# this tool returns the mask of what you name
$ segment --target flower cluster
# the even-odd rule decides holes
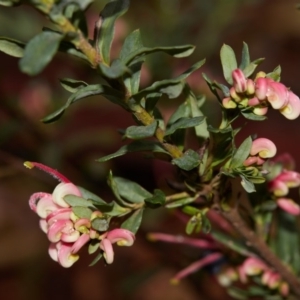
[[[104,232],[100,232],[93,228],[92,223],[93,219],[103,216],[101,212],[96,210],[91,214],[90,218],[80,218],[73,212],[72,207],[64,200],[64,196],[71,195],[82,197],[81,193],[77,186],[68,181],[56,171],[37,163],[26,162],[26,166],[30,168],[36,166],[48,172],[64,181],[57,185],[52,194],[39,192],[34,194],[30,197],[29,204],[31,209],[38,214],[41,219],[40,224],[41,229],[46,233],[48,238],[51,243],[49,249],[49,254],[51,258],[62,266],[67,268],[73,265],[79,258],[78,252],[84,245],[93,240],[94,244],[99,245],[99,248],[102,252],[107,264],[111,264],[114,259],[114,253],[112,245],[115,243],[120,246],[131,246],[135,238],[134,234],[128,230],[119,228]]]
[[[256,78],[253,80],[245,77],[243,71],[239,69],[235,69],[232,73],[233,85],[230,89],[230,96],[223,99],[222,102],[223,106],[228,109],[235,108],[238,106],[242,108],[251,107],[254,114],[262,116],[267,114],[268,108],[271,107],[277,110],[288,119],[292,120],[297,118],[300,114],[300,99],[283,84],[267,77],[266,73],[262,72],[257,73]]]
[[[300,185],[300,174],[292,170],[284,168],[281,168],[279,172],[274,177],[269,180],[268,185],[268,189],[271,194],[275,197],[277,205],[282,209],[290,214],[295,215],[300,215],[300,206],[291,199],[286,197],[288,194],[290,188],[299,187]]]
[[[250,156],[244,161],[244,165],[246,166],[257,165],[261,165],[265,163],[266,159],[270,158],[275,156],[277,151],[276,147],[274,143],[268,139],[264,138],[256,138],[252,143],[252,145],[250,151]]]
[[[218,274],[218,280],[221,285],[227,287],[233,283],[238,280],[245,284],[249,282],[249,278],[256,276],[260,278],[260,283],[265,286],[272,290],[278,289],[279,293],[284,297],[288,296],[289,292],[289,287],[287,283],[283,281],[279,273],[278,273],[265,264],[263,261],[258,258],[254,257],[247,257],[241,265],[235,268],[231,267],[227,268]]]

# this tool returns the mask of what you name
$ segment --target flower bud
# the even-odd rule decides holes
[[[280,109],[287,105],[289,96],[287,88],[283,84],[279,82],[272,81],[268,83],[268,90],[266,94],[268,102],[269,102],[274,109]]]
[[[241,69],[235,69],[232,73],[233,85],[237,93],[243,93],[246,91],[247,87],[247,81],[243,72]]]
[[[279,198],[277,201],[277,205],[283,210],[292,215],[299,215],[300,213],[300,206],[293,201],[292,199],[284,198]]]
[[[222,101],[223,108],[224,106],[227,109],[233,109],[237,107],[237,104],[229,97],[225,98]]]
[[[283,182],[279,180],[276,179],[269,182],[268,187],[269,191],[273,193],[276,197],[281,197],[287,195],[289,190],[286,184]]]
[[[57,185],[52,194],[53,198],[53,202],[61,206],[62,207],[69,207],[69,204],[65,202],[64,197],[65,196],[71,194],[69,195],[81,196],[81,194],[79,190],[74,184],[70,183],[61,183]]]
[[[247,79],[247,87],[246,91],[247,95],[253,95],[255,92],[255,85],[253,80],[251,79]]]
[[[239,102],[243,99],[237,94],[237,93],[234,87],[231,87],[230,90],[230,96],[234,101]]]
[[[259,116],[261,116],[266,115],[268,111],[268,107],[256,107],[253,109],[253,113]]]
[[[256,97],[260,100],[265,100],[267,95],[268,87],[268,82],[267,78],[260,77],[255,80],[255,93]]]
[[[252,98],[248,100],[248,105],[251,106],[255,106],[260,104],[260,102],[258,98],[256,97]]]

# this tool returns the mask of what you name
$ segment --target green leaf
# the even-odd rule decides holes
[[[139,88],[141,68],[143,63],[143,59],[140,58],[140,59],[132,61],[128,66],[129,70],[130,70],[130,74],[124,74],[124,83],[127,89],[131,95],[137,93]],[[140,32],[139,30],[135,30],[126,38],[122,47],[120,54],[120,60],[125,64],[128,57],[131,53],[138,50],[143,47],[142,39],[141,38]]]
[[[252,62],[243,69],[243,74],[244,72],[245,77],[248,77],[252,75],[257,67],[264,59],[265,58],[259,58]]]
[[[139,57],[153,53],[159,52],[163,52],[172,56],[179,58],[186,57],[190,55],[194,52],[195,46],[191,45],[184,45],[182,46],[159,47],[142,47],[134,51],[128,53],[127,58],[123,57],[123,60],[127,65],[137,57]]]
[[[0,0],[0,5],[10,7],[10,6],[14,6],[19,4],[21,0]]]
[[[189,93],[186,101],[187,101],[188,104],[190,108],[192,118],[193,117],[202,117],[204,116],[202,112],[199,107],[199,102],[196,98],[192,91],[189,91]],[[207,125],[206,120],[205,118],[201,123],[195,126],[195,132],[197,136],[203,139],[207,139],[209,137],[209,133],[207,129]]]
[[[161,145],[160,143],[152,141],[142,140],[141,141],[137,140],[127,145],[122,146],[119,150],[114,153],[111,154],[103,157],[99,159],[96,160],[99,162],[104,162],[117,157],[127,154],[127,153],[145,151],[158,152],[168,154]]]
[[[87,207],[91,207],[95,208],[95,206],[88,200],[81,197],[80,197],[73,195],[67,195],[62,198],[72,207],[76,206]]]
[[[197,197],[196,198],[194,197],[185,197],[167,204],[166,203],[165,207],[170,209],[173,208],[184,206],[190,203],[194,202]]]
[[[61,52],[66,53],[75,57],[88,64],[89,64],[89,60],[86,55],[81,52],[82,51],[77,50],[73,44],[69,42],[63,41],[60,43],[59,50]]]
[[[229,46],[225,44],[224,44],[221,49],[220,54],[223,71],[224,77],[228,83],[232,85],[233,84],[232,75],[232,70],[233,72],[236,68],[237,70],[237,63],[235,54],[232,48]]]
[[[149,94],[156,93],[166,94],[171,99],[175,98],[179,96],[184,86],[184,80],[192,73],[201,67],[205,62],[205,60],[201,60],[186,71],[177,77],[173,79],[169,79],[160,81],[154,83],[150,86],[142,90],[133,96],[135,99],[140,100],[145,97]]]
[[[88,245],[88,253],[91,254],[95,253],[98,249],[99,251],[99,246],[100,242],[96,240],[92,240]]]
[[[126,229],[136,234],[141,224],[143,213],[143,208],[142,208],[133,212],[130,217],[125,220],[121,225],[121,228]]]
[[[241,64],[239,65],[239,69],[243,70],[244,68],[250,64],[250,57],[248,45],[244,42],[243,43],[242,55]]]
[[[83,218],[90,219],[92,212],[92,210],[86,207],[78,206],[74,206],[73,205],[72,210],[76,216],[80,217],[78,218]]]
[[[5,53],[11,56],[16,57],[22,57],[24,53],[25,44],[19,41],[5,37],[0,37],[0,51]]]
[[[102,95],[106,96],[107,97],[111,96],[120,97],[122,96],[120,92],[117,91],[106,85],[96,84],[92,85],[88,85],[77,90],[74,94],[69,97],[65,105],[53,113],[49,115],[42,120],[45,123],[49,123],[55,121],[60,118],[68,107],[75,102],[81,99],[86,98],[91,96]]]
[[[102,72],[104,76],[108,77],[113,79],[122,77],[124,74],[129,73],[131,72],[130,68],[127,67],[121,60],[117,59],[112,62],[111,66],[107,66],[106,64],[100,63],[99,65]]]
[[[145,198],[153,197],[151,193],[150,193],[138,184],[134,182],[124,178],[120,177],[114,177],[114,180],[120,196],[128,201],[128,202],[133,203],[140,203],[144,202]]]
[[[205,117],[203,116],[198,116],[200,117],[188,118],[184,117],[179,119],[174,123],[166,130],[165,135],[166,136],[173,134],[176,130],[181,129],[183,129],[197,126],[202,123],[205,119]]]
[[[165,194],[160,190],[159,189],[155,189],[154,191],[154,195],[148,198],[144,199],[146,206],[152,208],[157,208],[163,206],[165,204],[166,200]]]
[[[241,110],[242,115],[246,118],[250,120],[257,121],[262,121],[267,119],[267,117],[262,115],[262,116],[254,114],[254,113],[248,110]]]
[[[56,53],[58,49],[60,43],[64,36],[58,33],[54,32],[47,31],[41,33],[37,35],[27,44],[25,48],[24,55],[21,59],[19,63],[21,71],[29,75],[36,75],[41,72],[52,59]]]
[[[98,43],[97,47],[100,55],[100,57],[103,61],[103,63],[109,65],[110,61],[110,51],[114,35],[114,28],[115,22],[117,18],[124,14],[128,9],[130,1],[128,0],[115,0],[117,1],[112,1],[106,4],[104,8],[100,14],[101,24],[97,37]]]
[[[272,72],[267,74],[266,77],[273,79],[273,80],[278,82],[279,80],[280,82],[281,74],[281,67],[280,65],[276,67]]]
[[[246,191],[246,192],[251,193],[256,191],[254,184],[245,177],[246,176],[240,175],[241,179],[242,179],[241,184]]]
[[[197,233],[201,231],[202,223],[202,215],[203,214],[199,213],[190,218],[186,225],[186,226],[185,230],[188,235],[192,234],[193,232]]]
[[[95,229],[97,231],[103,232],[108,230],[109,228],[109,218],[105,217],[98,217],[94,219],[93,219],[91,223],[93,229]]]
[[[243,163],[248,157],[249,156],[252,145],[252,141],[251,137],[247,137],[249,138],[245,139],[238,149],[237,149],[233,155],[230,165],[230,168],[236,168],[243,165]]]
[[[124,136],[131,139],[141,139],[149,137],[151,137],[154,135],[158,125],[158,123],[159,122],[155,121],[153,123],[147,126],[131,126],[126,129],[125,134]]]
[[[60,3],[61,5],[65,6],[71,4],[75,4],[83,11],[87,9],[87,7],[95,0],[61,0]]]
[[[113,204],[113,208],[109,211],[104,213],[107,215],[112,217],[115,216],[116,216],[120,217],[125,215],[131,212],[132,210],[132,208],[121,206],[118,203],[114,202]]]
[[[80,191],[83,198],[85,199],[92,200],[93,203],[99,205],[109,205],[105,201],[98,196],[91,192],[83,188],[84,187],[77,186]]]
[[[196,214],[201,212],[202,211],[192,206],[185,206],[182,208],[182,212],[184,212],[184,213],[192,216]]]
[[[103,254],[101,253],[99,253],[95,258],[89,265],[89,266],[93,266],[102,258]]]
[[[64,78],[59,80],[64,89],[72,93],[76,93],[79,89],[89,85],[86,82],[69,78]]]
[[[186,171],[189,171],[195,168],[200,164],[200,160],[199,155],[198,153],[191,149],[189,149],[179,158],[174,159],[173,158],[172,163],[176,165],[180,168]]]

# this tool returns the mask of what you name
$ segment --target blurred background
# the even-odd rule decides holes
[[[0,53],[0,262],[0,294],[2,299],[18,300],[25,299],[104,299],[163,300],[230,299],[214,278],[212,269],[197,273],[185,279],[177,286],[170,285],[169,280],[176,273],[201,256],[196,250],[185,246],[149,242],[146,238],[147,232],[155,231],[184,234],[184,224],[178,221],[175,213],[162,210],[148,211],[133,248],[117,248],[114,264],[106,267],[102,261],[92,268],[87,265],[93,260],[83,250],[79,261],[70,269],[64,269],[50,259],[47,252],[48,242],[45,235],[38,227],[38,217],[29,209],[28,200],[31,194],[38,191],[51,192],[58,182],[37,170],[28,170],[23,167],[24,160],[37,161],[58,169],[73,182],[86,188],[110,201],[113,197],[106,184],[106,177],[110,168],[116,175],[135,180],[149,190],[158,187],[170,193],[165,179],[174,177],[174,170],[167,164],[147,159],[140,155],[128,155],[99,165],[95,160],[118,149],[123,144],[118,129],[134,124],[133,119],[120,108],[100,97],[91,98],[74,104],[57,123],[45,125],[39,120],[62,105],[68,96],[59,83],[60,78],[68,77],[96,84],[98,79],[87,66],[62,54],[57,55],[51,64],[38,77],[29,77],[18,70],[18,59]],[[240,58],[243,40],[248,43],[252,60],[263,56],[267,60],[258,68],[270,73],[279,63],[282,68],[282,82],[300,96],[300,13],[296,8],[297,0],[151,0],[144,1],[132,0],[129,12],[118,21],[112,55],[116,57],[124,39],[133,30],[140,27],[145,44],[149,46],[166,45],[194,44],[197,48],[191,57],[184,59],[171,58],[162,54],[150,55],[143,70],[141,86],[146,86],[156,80],[175,76],[200,59],[207,58],[207,64],[189,78],[189,83],[197,94],[205,94],[208,98],[203,108],[211,124],[217,125],[220,115],[219,107],[201,76],[202,72],[224,84],[219,57],[219,52],[223,43],[229,44]],[[284,118],[277,112],[271,112],[264,123],[240,120],[245,129],[238,137],[238,142],[253,133],[273,140],[278,147],[278,153],[290,152],[300,166],[299,145],[297,137],[300,120],[292,122]],[[45,18],[29,7],[21,6],[14,8],[0,8],[0,35],[26,41],[41,31],[42,26],[50,26]],[[92,38],[93,27],[100,11],[107,1],[96,0],[87,12],[90,34]],[[160,106],[167,120],[182,99],[170,100],[164,99]]]

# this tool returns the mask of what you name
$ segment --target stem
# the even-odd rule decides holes
[[[282,262],[271,250],[264,241],[251,230],[247,226],[241,217],[236,208],[228,211],[221,210],[219,205],[218,209],[220,209],[222,216],[231,223],[234,228],[247,240],[247,244],[253,248],[268,264],[276,270],[289,285],[294,294],[300,297],[300,281],[292,271],[287,268]]]

